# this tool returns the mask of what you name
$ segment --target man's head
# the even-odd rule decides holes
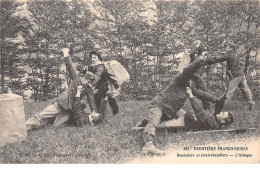
[[[216,114],[215,113],[215,118],[217,122],[221,125],[231,125],[233,122],[233,115],[229,112],[220,112]]]
[[[192,44],[192,48],[197,48],[201,45],[201,41],[199,40],[195,40]]]
[[[95,124],[101,121],[102,119],[102,115],[98,113],[94,112],[92,112],[89,117],[90,121],[91,124]]]
[[[207,56],[207,52],[206,48],[201,45],[200,42],[200,41],[195,42],[197,43],[193,43],[196,45],[193,45],[196,50],[192,53],[190,55],[190,63],[191,63],[197,58],[203,56]]]
[[[96,51],[91,51],[89,55],[89,56],[91,60],[93,65],[94,64],[98,62],[98,61],[102,61],[102,59],[101,54]]]
[[[235,50],[236,48],[234,44],[235,43],[229,42],[225,42],[224,45],[225,50],[228,52]]]
[[[199,58],[203,60],[205,60],[208,56],[208,52],[206,51],[201,51],[201,54],[198,55],[198,59]]]

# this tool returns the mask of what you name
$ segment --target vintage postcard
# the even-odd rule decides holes
[[[126,0],[0,0],[1,58],[0,121],[0,164],[182,164],[260,164],[260,111],[260,4],[258,0]]]

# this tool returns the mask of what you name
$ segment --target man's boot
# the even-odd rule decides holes
[[[165,155],[165,151],[158,149],[153,145],[152,141],[147,141],[144,145],[142,149],[142,154],[147,154],[149,153],[157,155]]]
[[[26,131],[29,132],[30,130],[39,128],[41,125],[40,119],[38,115],[34,115],[34,116],[27,120],[26,121],[25,123],[26,127]]]

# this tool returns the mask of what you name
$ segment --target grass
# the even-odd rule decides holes
[[[95,126],[87,126],[79,128],[72,126],[63,126],[58,128],[54,128],[49,124],[40,129],[29,132],[26,141],[6,145],[0,149],[0,163],[10,164],[11,163],[82,163],[86,164],[97,163],[128,163],[136,159],[142,158],[141,153],[142,140],[140,132],[134,134],[131,130],[136,123],[147,115],[148,111],[149,101],[120,101],[119,103],[121,114],[117,116],[112,116],[110,107],[103,123]],[[155,142],[158,147],[168,150],[177,150],[187,146],[198,146],[207,145],[211,143],[216,144],[222,141],[243,141],[255,137],[259,138],[260,130],[258,129],[254,132],[247,132],[242,134],[226,133],[209,133],[187,134],[183,132],[172,133],[162,129],[158,134]],[[259,127],[260,118],[259,111],[260,109],[260,101],[256,102],[256,107],[254,111],[247,111],[245,101],[231,101],[227,109],[232,110],[235,117],[235,120],[231,128]],[[24,102],[25,107],[26,119],[30,118],[36,112],[41,110],[50,103],[46,102],[40,102],[36,103],[30,102]],[[185,103],[185,108],[190,109],[189,103]]]

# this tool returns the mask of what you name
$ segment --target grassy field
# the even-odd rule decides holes
[[[142,144],[140,132],[134,134],[131,130],[134,125],[140,120],[145,117],[148,112],[149,101],[122,101],[117,103],[119,103],[121,114],[116,116],[112,116],[110,108],[108,108],[106,117],[103,123],[95,126],[87,126],[80,128],[69,126],[60,127],[55,129],[51,125],[47,125],[40,129],[28,133],[27,141],[6,145],[0,149],[0,163],[89,163],[128,163],[135,162],[144,158],[140,153]],[[218,133],[206,133],[188,134],[182,131],[176,132],[170,132],[166,130],[161,130],[159,135],[157,135],[155,143],[158,147],[168,151],[179,150],[186,146],[194,146],[219,145],[219,143],[223,143],[241,141],[248,141],[254,139],[259,139],[260,131],[258,128],[256,131],[239,134],[222,132]],[[260,120],[260,102],[256,102],[256,107],[254,111],[247,111],[247,105],[245,101],[231,101],[227,109],[232,110],[235,116],[235,120],[231,128],[235,128],[258,127]],[[45,102],[33,103],[25,102],[26,120],[36,112],[41,110],[49,103]],[[186,103],[185,108],[190,110],[190,104]]]

